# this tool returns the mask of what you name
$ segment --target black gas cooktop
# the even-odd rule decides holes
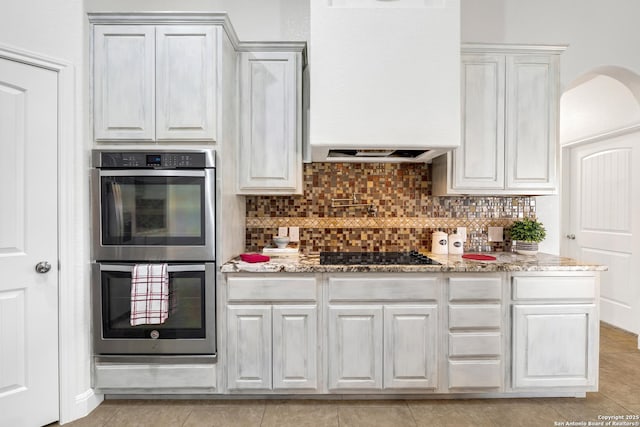
[[[439,265],[439,263],[430,258],[415,251],[408,252],[320,252],[320,264],[323,265]]]

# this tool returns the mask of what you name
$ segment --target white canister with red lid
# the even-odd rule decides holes
[[[448,254],[448,236],[445,232],[437,231],[432,233],[432,247],[431,252],[435,254]]]

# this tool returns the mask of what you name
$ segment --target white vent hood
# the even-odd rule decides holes
[[[460,0],[312,0],[310,15],[311,26],[309,60],[310,82],[309,137],[312,161],[424,161],[457,147],[460,142]]]

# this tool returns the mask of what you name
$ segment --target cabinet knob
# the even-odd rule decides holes
[[[568,234],[567,233],[566,238],[571,240],[575,240],[575,234]]]

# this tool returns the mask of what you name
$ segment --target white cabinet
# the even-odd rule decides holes
[[[156,31],[156,140],[186,140],[215,141],[216,103],[216,28],[212,26],[157,26]]]
[[[240,52],[240,138],[238,162],[238,190],[240,194],[302,194],[302,45],[290,52],[274,51]]]
[[[270,394],[379,394],[436,393],[464,395],[469,393],[508,396],[518,394],[573,396],[597,390],[599,337],[598,320],[598,273],[586,271],[558,272],[527,272],[439,273],[227,273],[223,290],[226,342],[217,367],[225,369],[227,392],[231,394],[251,393]]]
[[[345,307],[329,307],[329,326],[328,330],[329,338],[328,358],[329,372],[329,389],[382,389],[382,343],[383,339],[382,328],[382,306],[345,306]]]
[[[448,387],[453,392],[476,392],[480,390],[497,391],[503,389],[503,332],[502,291],[503,276],[487,273],[479,275],[469,274],[461,274],[453,275],[448,278],[448,312],[449,316],[448,353]]]
[[[318,387],[317,338],[317,328],[316,283],[314,278],[309,276],[298,277],[294,275],[265,277],[257,274],[255,278],[243,276],[232,276],[227,278],[227,301],[231,302],[227,307],[227,388],[232,391],[255,390],[313,390]]]
[[[390,275],[386,274],[352,275],[331,275],[328,280],[328,295],[329,299],[327,339],[329,391],[358,390],[432,390],[438,388],[438,359],[439,343],[438,321],[439,277],[435,275]]]
[[[273,389],[317,389],[317,379],[317,311],[316,306],[273,306]]]
[[[462,102],[462,138],[460,147],[433,160],[433,195],[458,194],[554,194],[557,187],[559,71],[559,55],[565,47],[478,45],[463,45],[461,74]]]
[[[216,141],[216,47],[217,27],[212,25],[95,25],[93,33],[94,137],[96,141],[130,140],[135,141],[176,141],[181,140]]]
[[[148,26],[105,26],[99,25],[94,27],[94,82],[94,136],[96,140],[153,140],[155,135],[155,28]]]
[[[435,389],[438,385],[438,371],[437,367],[438,353],[437,305],[388,305],[384,307],[384,331],[383,365],[384,375],[383,384],[385,389]]]
[[[272,345],[271,332],[271,306],[238,306],[228,305],[227,330],[228,386],[229,390],[240,389],[271,389],[271,361],[272,356],[271,349]]]
[[[437,327],[437,305],[407,305],[365,305],[333,306],[329,308],[329,353],[328,357],[329,375],[329,390],[349,389],[432,389],[437,387],[437,344],[438,340]]]
[[[513,388],[517,390],[532,390],[567,389],[581,391],[597,391],[599,334],[598,310],[593,294],[597,292],[597,284],[594,276],[573,277],[535,276],[517,276],[512,279],[514,302],[512,309],[512,368]]]

